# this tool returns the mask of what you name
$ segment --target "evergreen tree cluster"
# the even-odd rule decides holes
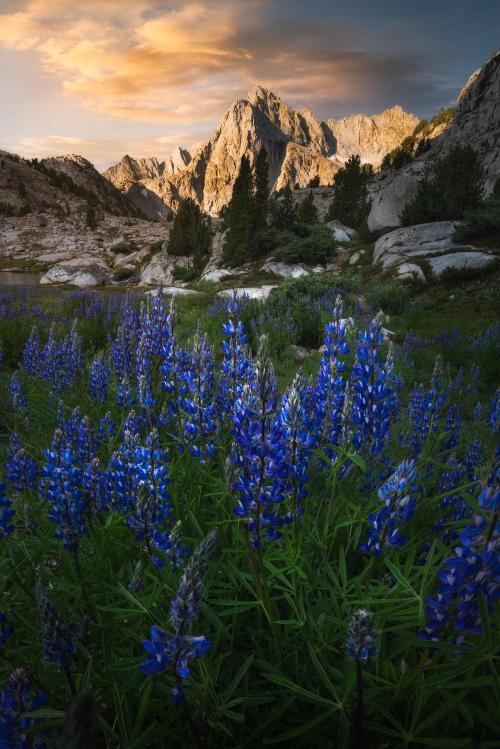
[[[192,257],[194,266],[198,267],[209,252],[211,237],[210,220],[205,217],[197,204],[192,199],[188,198],[181,201],[179,208],[174,218],[168,241],[168,251],[170,255]]]
[[[335,190],[334,197],[326,217],[327,222],[336,219],[348,226],[361,231],[366,224],[369,211],[368,193],[367,189],[369,179],[373,173],[372,165],[362,165],[359,155],[353,155],[346,161],[345,166],[336,173],[334,179]]]
[[[481,205],[483,190],[484,175],[475,150],[470,146],[455,145],[451,147],[444,157],[437,161],[434,176],[421,182],[414,199],[405,206],[401,215],[402,225],[410,225],[441,220],[450,220],[461,219],[467,211],[474,211]]]
[[[251,166],[249,158],[245,155],[242,156],[238,175],[233,187],[232,197],[224,212],[224,224],[226,231],[224,246],[224,257],[226,261],[234,265],[242,264],[251,258],[258,234],[266,228],[269,209],[269,165],[265,148],[261,148],[257,156],[254,171]]]

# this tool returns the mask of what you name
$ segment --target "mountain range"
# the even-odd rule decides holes
[[[272,190],[278,190],[286,184],[301,188],[306,187],[312,179],[317,178],[321,186],[331,184],[335,174],[351,154],[359,154],[363,162],[370,163],[376,168],[380,165],[384,156],[395,148],[413,131],[420,120],[397,105],[374,116],[356,115],[336,120],[321,121],[307,108],[295,111],[272,92],[257,85],[245,98],[237,99],[224,114],[219,126],[207,141],[192,154],[179,148],[164,161],[153,158],[135,159],[128,155],[105,172],[105,176],[133,201],[139,184],[159,196],[167,206],[175,210],[181,198],[192,197],[208,214],[217,215],[229,200],[242,155],[247,154],[252,164],[261,147],[266,147],[270,168],[270,182]]]

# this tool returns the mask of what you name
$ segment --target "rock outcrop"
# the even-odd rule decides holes
[[[406,112],[401,106],[397,105],[376,115],[370,116],[358,114],[336,120],[332,119],[327,120],[327,124],[336,141],[335,155],[340,161],[345,161],[353,154],[358,154],[362,162],[372,164],[374,168],[378,168],[386,154],[398,147],[405,138],[412,133],[419,121],[418,117]]]
[[[494,262],[498,258],[498,253],[456,243],[453,238],[458,222],[442,221],[399,228],[380,237],[375,244],[373,254],[373,263],[381,265],[384,271],[394,267],[399,278],[408,278],[415,275],[422,281],[425,277],[422,269],[417,265],[418,261],[425,261],[435,275],[439,276],[445,270],[449,268],[482,268]]]
[[[141,174],[140,161],[127,157],[106,172],[106,176],[120,189],[128,191],[132,180],[138,181],[158,194],[166,205],[176,209],[181,198],[191,197],[209,214],[216,216],[229,200],[242,156],[247,154],[252,164],[261,148],[265,146],[269,161],[269,178],[272,189],[278,190],[287,184],[293,187],[304,188],[315,178],[322,185],[331,185],[335,174],[351,154],[361,152],[364,160],[373,157],[377,166],[383,157],[413,131],[417,118],[396,107],[373,117],[357,116],[340,120],[321,121],[308,109],[294,110],[273,93],[257,85],[245,98],[239,99],[226,111],[217,130],[194,154],[185,168],[171,173],[165,168],[152,177],[149,163]]]
[[[404,205],[412,199],[421,179],[432,174],[434,164],[451,145],[470,145],[476,150],[485,173],[485,193],[489,194],[500,175],[500,52],[496,52],[484,66],[473,74],[459,96],[456,105],[454,115],[447,127],[429,141],[429,148],[411,163],[399,169],[392,169],[377,176],[371,186],[372,205],[368,220],[369,230],[379,234],[397,227],[400,223],[400,216]]]

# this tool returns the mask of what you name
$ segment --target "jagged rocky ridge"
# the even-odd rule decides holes
[[[242,155],[246,154],[252,163],[263,145],[267,150],[270,166],[270,182],[273,189],[280,189],[286,184],[303,188],[314,178],[318,178],[321,185],[331,184],[335,174],[350,155],[359,153],[364,162],[379,166],[385,154],[397,147],[405,137],[412,133],[419,120],[398,106],[372,117],[357,115],[337,120],[320,121],[309,109],[294,110],[273,93],[257,85],[245,98],[236,100],[224,115],[219,126],[206,143],[194,153],[185,167],[174,170],[166,168],[165,163],[152,159],[134,160],[128,155],[104,174],[117,187],[128,194],[131,186],[138,182],[161,197],[165,204],[175,209],[181,198],[191,197],[208,213],[216,215],[229,200]],[[186,159],[176,160],[177,165]]]

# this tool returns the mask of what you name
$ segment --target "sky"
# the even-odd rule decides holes
[[[397,103],[420,117],[429,117],[442,106],[450,106],[472,72],[482,65],[500,45],[500,3],[496,0],[441,0],[81,0],[0,0],[0,148],[29,157],[79,152],[102,170],[125,155],[164,157],[178,145],[192,149],[208,137],[232,102],[260,83],[297,108],[307,106],[321,118],[339,117],[360,112],[371,115]]]

